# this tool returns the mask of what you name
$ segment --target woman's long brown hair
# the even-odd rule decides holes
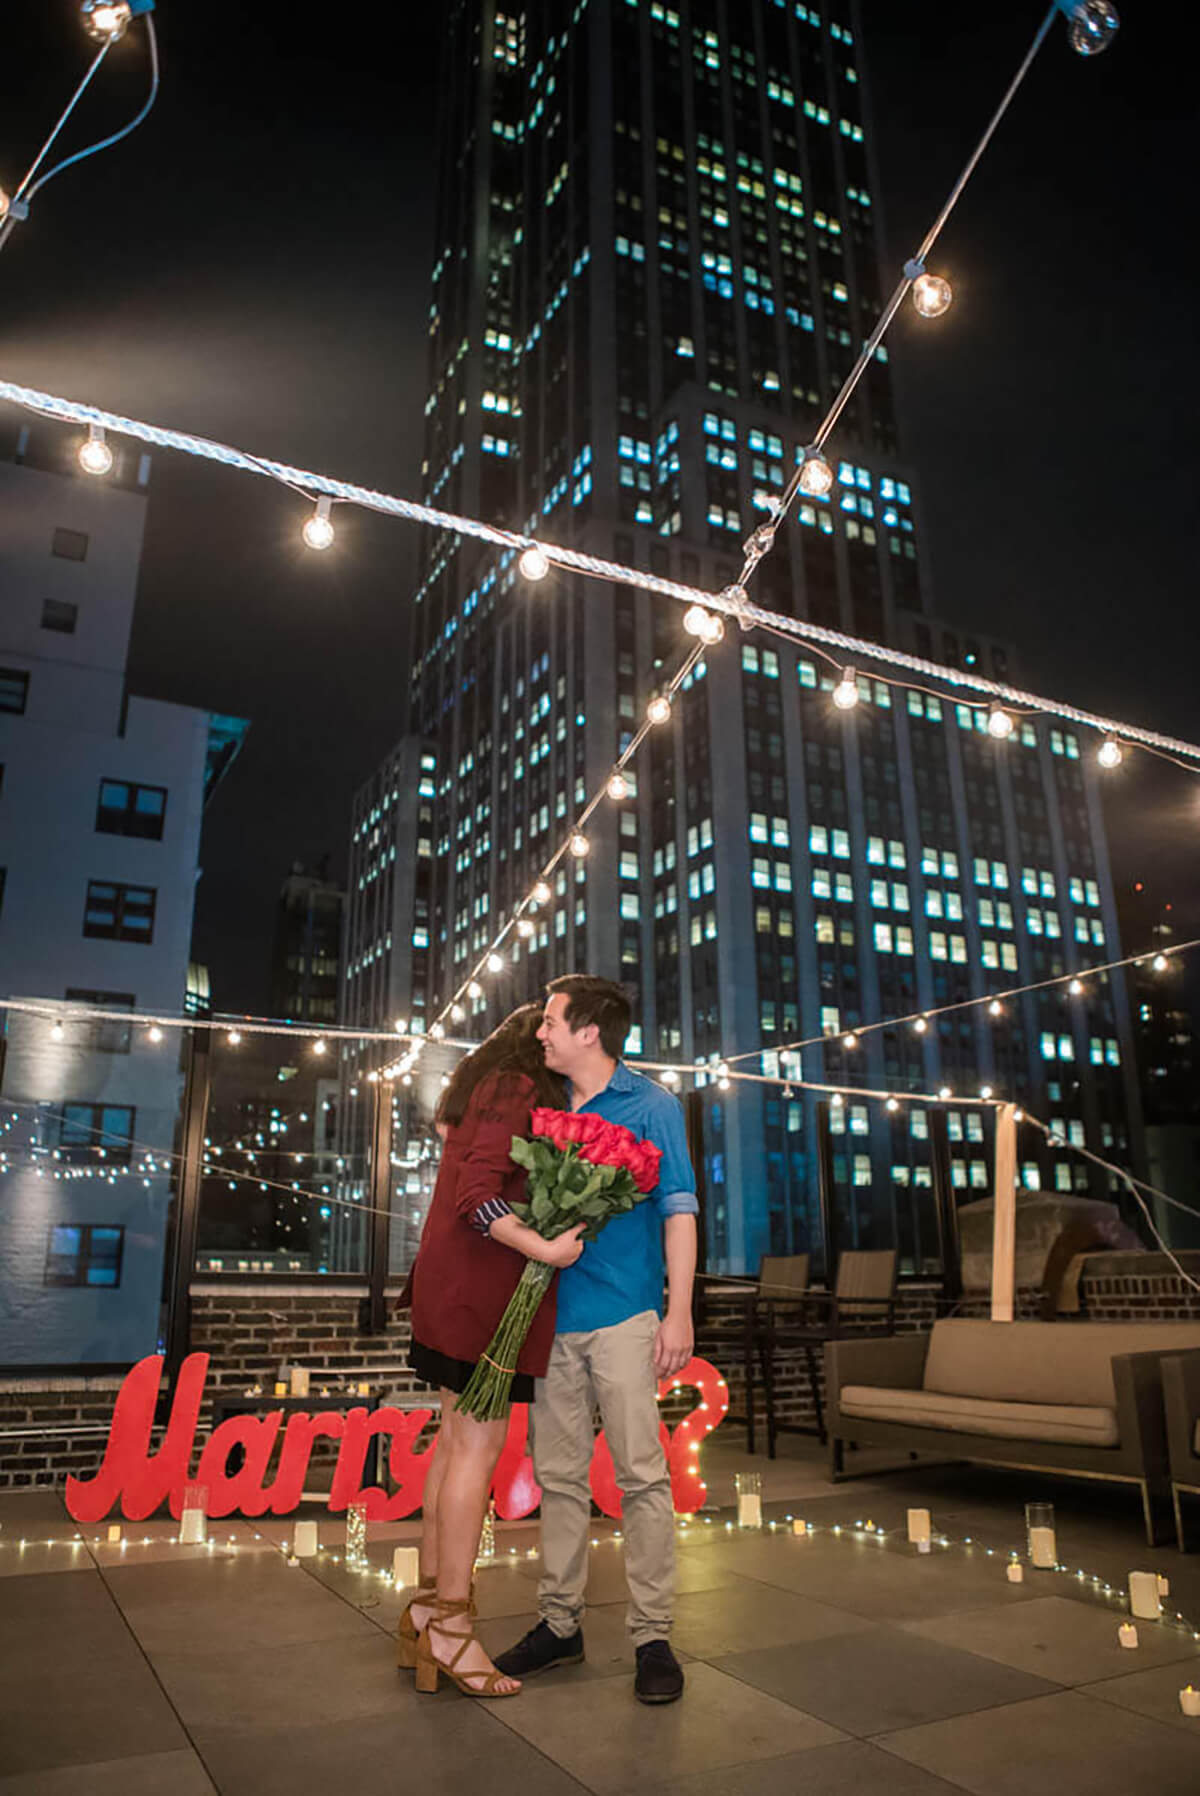
[[[537,1002],[519,1006],[485,1040],[459,1063],[437,1106],[434,1122],[451,1128],[462,1122],[474,1089],[488,1074],[508,1072],[522,1074],[534,1082],[537,1103],[547,1107],[564,1108],[566,1100],[564,1081],[548,1069],[536,1033],[543,1016],[543,1006]]]

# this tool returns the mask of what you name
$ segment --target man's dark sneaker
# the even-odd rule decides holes
[[[676,1700],[683,1694],[684,1674],[667,1640],[654,1640],[636,1648],[636,1662],[635,1694],[638,1700],[650,1704],[665,1704]]]
[[[494,1662],[498,1670],[507,1676],[524,1680],[554,1667],[579,1663],[585,1658],[583,1631],[579,1629],[564,1639],[556,1636],[545,1621],[539,1621],[514,1647],[496,1656]]]

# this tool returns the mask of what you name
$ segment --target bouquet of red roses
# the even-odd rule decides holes
[[[581,1240],[594,1240],[612,1217],[632,1210],[658,1184],[661,1150],[651,1142],[639,1139],[629,1130],[591,1113],[538,1108],[532,1114],[532,1139],[514,1135],[510,1157],[528,1171],[528,1201],[512,1205],[513,1213],[547,1239],[553,1239],[581,1223],[586,1225]],[[555,1274],[544,1262],[529,1260],[494,1334],[455,1407],[484,1421],[505,1415],[517,1359],[539,1305]]]

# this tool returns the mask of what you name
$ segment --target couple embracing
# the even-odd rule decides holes
[[[620,1060],[632,1013],[619,984],[581,973],[550,982],[546,1004],[522,1006],[460,1064],[443,1096],[436,1119],[445,1143],[438,1181],[405,1300],[412,1302],[412,1368],[422,1380],[440,1388],[443,1420],[425,1490],[420,1585],[400,1624],[399,1663],[416,1667],[418,1689],[436,1689],[439,1674],[449,1675],[466,1695],[493,1698],[517,1695],[522,1679],[584,1659],[583,1615],[591,1520],[589,1471],[594,1446],[593,1412],[598,1407],[622,1494],[629,1630],[636,1653],[635,1695],[645,1703],[673,1702],[683,1691],[683,1674],[669,1644],[674,1583],[674,1519],[669,1473],[659,1437],[657,1381],[680,1371],[691,1359],[697,1201],[679,1102]],[[529,1403],[534,1472],[541,1489],[542,1561],[537,1625],[493,1663],[473,1633],[472,1574],[491,1481],[507,1432],[507,1417],[483,1422],[455,1407],[530,1257],[558,1269],[556,1285],[542,1303],[517,1361],[512,1400]],[[524,1198],[524,1174],[509,1156],[513,1135],[528,1135],[532,1109],[541,1106],[591,1112],[660,1148],[659,1180],[648,1201],[611,1220],[596,1241],[581,1243],[582,1225],[550,1241],[522,1222],[510,1207]],[[664,1253],[668,1300],[663,1312]]]

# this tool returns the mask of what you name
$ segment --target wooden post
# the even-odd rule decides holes
[[[1016,1224],[1017,1128],[1017,1110],[1014,1104],[1002,1104],[996,1111],[993,1254],[992,1269],[991,1320],[1008,1322],[1014,1320],[1014,1303]]]

